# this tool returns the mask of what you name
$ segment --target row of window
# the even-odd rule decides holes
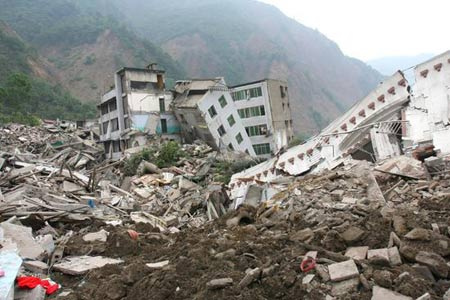
[[[262,96],[262,91],[261,87],[257,87],[255,88],[254,88],[243,90],[232,92],[231,94],[234,101],[238,101],[248,99]]]
[[[255,150],[256,155],[260,155],[269,154],[271,153],[270,144],[268,143],[264,143],[262,144],[254,144],[253,146],[254,152]]]
[[[110,112],[117,110],[117,105],[116,98],[115,98],[111,100],[102,104],[101,104],[100,108],[101,110],[101,114],[104,115],[109,113]]]
[[[267,125],[265,124],[261,124],[263,125],[250,126],[245,128],[246,132],[249,137],[254,136],[266,135],[267,133]]]
[[[265,110],[264,105],[260,105],[262,106],[248,107],[249,108],[238,109],[239,116],[242,118],[247,118],[259,116],[264,116],[265,114]]]

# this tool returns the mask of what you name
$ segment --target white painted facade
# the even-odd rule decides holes
[[[438,56],[433,58],[428,61],[416,66],[414,72],[416,81],[413,90],[414,96],[405,112],[405,119],[409,121],[404,139],[406,146],[413,147],[419,143],[431,141],[435,145],[435,149],[439,149],[442,153],[450,153],[450,54],[450,50]]]
[[[286,148],[293,135],[291,114],[289,104],[289,99],[287,89],[287,83],[279,80],[264,79],[260,81],[240,85],[231,88],[232,95],[236,95],[240,92],[246,95],[245,99],[241,99],[242,97],[233,96],[236,107],[238,111],[244,109],[249,109],[260,106],[264,106],[265,115],[240,118],[244,128],[248,128],[257,126],[260,127],[265,126],[266,130],[255,135],[250,134],[250,139],[253,145],[270,144],[270,153],[257,154],[259,157],[270,158],[284,147]],[[253,95],[249,91],[259,89],[260,93]],[[283,96],[279,95],[281,87]],[[271,86],[273,91],[268,91]]]

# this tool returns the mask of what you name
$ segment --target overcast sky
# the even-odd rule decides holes
[[[429,53],[438,54],[450,49],[450,40],[449,36],[450,26],[450,0],[444,0],[312,0],[260,0],[275,5],[288,16],[307,26],[318,30],[332,40],[336,42],[345,54],[365,61],[379,57],[403,55],[414,55],[422,53]]]

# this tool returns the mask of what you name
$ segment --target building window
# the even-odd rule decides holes
[[[234,147],[233,147],[232,143],[229,143],[228,148],[233,151],[234,151]]]
[[[231,127],[235,124],[235,120],[233,115],[231,114],[227,119],[230,126]]]
[[[117,103],[115,98],[114,100],[110,101],[109,104],[109,111],[111,112],[117,110]]]
[[[249,108],[239,109],[238,112],[240,117],[243,118],[247,118],[259,116],[264,116],[265,114],[265,109],[263,105],[262,106],[248,107]]]
[[[282,86],[280,86],[280,93],[282,98],[284,98],[286,96],[284,87]]]
[[[130,120],[127,116],[125,119],[124,117],[124,128],[126,129],[130,128]]]
[[[105,121],[107,122],[103,122],[102,127],[103,134],[107,134],[108,133],[108,129],[109,121]]]
[[[165,108],[165,99],[163,98],[159,98],[159,104],[160,112],[163,113],[166,111]]]
[[[269,154],[271,153],[270,145],[269,143],[265,143],[263,144],[257,144],[253,145],[253,148],[256,154],[256,155],[260,155]]]
[[[219,98],[218,102],[219,101],[221,107],[224,108],[227,104],[227,102],[224,96],[223,95]]]
[[[241,134],[242,133],[238,133],[235,138],[237,139],[235,140],[239,143],[237,144],[241,144],[243,140],[243,138]]]
[[[101,114],[103,115],[108,114],[109,110],[108,112],[108,103],[105,103],[101,104]]]
[[[232,97],[234,101],[238,101],[248,99],[262,96],[262,91],[261,87],[257,87],[255,88],[254,88],[243,90],[232,92]]]
[[[124,114],[128,114],[128,104],[127,97],[124,97],[123,99],[122,97],[123,109]]]
[[[112,143],[113,149],[113,153],[119,152],[121,151],[120,142],[121,141],[113,141]]]
[[[226,135],[225,134],[226,132],[223,126],[224,125],[220,125],[217,130],[220,136]]]
[[[217,114],[217,112],[213,104],[208,110],[208,112],[211,118],[215,117]]]
[[[161,124],[161,131],[163,134],[167,133],[167,121],[166,119],[162,119],[160,120]]]
[[[118,119],[116,118],[114,119],[112,119],[111,122],[111,131],[114,132],[118,130],[119,130],[119,126]]]
[[[248,135],[249,136],[255,136],[266,135],[267,133],[267,125],[265,124],[261,124],[263,125],[250,126],[245,128]]]
[[[288,128],[289,128],[289,121],[287,120],[285,120],[285,127]]]
[[[150,90],[154,88],[156,84],[151,82],[139,81],[131,81],[130,84],[130,88],[133,90]]]

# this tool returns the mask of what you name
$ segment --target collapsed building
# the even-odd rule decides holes
[[[147,134],[153,135],[157,134],[170,139],[177,139],[179,132],[179,125],[170,109],[170,105],[172,101],[172,92],[165,90],[165,71],[161,70],[155,70],[153,65],[146,69],[132,68],[125,67],[121,69],[114,74],[114,84],[113,88],[102,96],[101,102],[98,106],[101,115],[99,120],[101,132],[100,140],[104,146],[106,157],[116,159],[120,158],[124,150],[131,148],[145,145]]]
[[[352,107],[343,115],[331,123],[317,135],[300,145],[293,147],[271,159],[253,167],[233,175],[230,183],[231,195],[235,202],[235,207],[239,206],[245,199],[252,187],[259,187],[260,192],[269,189],[271,183],[286,175],[300,175],[310,172],[317,172],[324,169],[331,169],[340,164],[348,158],[367,160],[373,162],[402,154],[412,154],[412,152],[427,146],[437,153],[450,153],[450,125],[449,121],[450,111],[450,93],[449,89],[450,75],[450,50],[421,64],[415,66],[414,71],[415,82],[411,87],[403,72],[399,71],[385,80],[367,96]]]
[[[236,107],[223,77],[214,79],[198,79],[178,81],[175,86],[175,92],[177,95],[174,100],[174,107],[175,115],[181,125],[183,139],[188,143],[192,142],[196,139],[200,139],[206,142],[210,146],[216,149],[229,149],[233,151],[245,152],[255,157],[255,152],[252,146],[250,139],[246,133],[238,115]]]
[[[258,157],[269,158],[286,146],[293,138],[292,120],[288,92],[287,82],[271,79],[265,79],[230,87],[232,97],[246,132],[250,139],[255,152]]]

